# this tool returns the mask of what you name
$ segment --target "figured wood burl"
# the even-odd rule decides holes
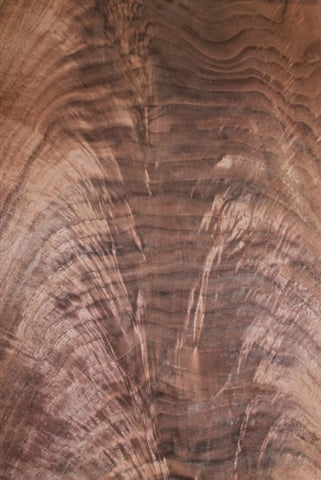
[[[321,0],[0,0],[1,76],[1,189],[0,452],[0,480],[321,480]]]

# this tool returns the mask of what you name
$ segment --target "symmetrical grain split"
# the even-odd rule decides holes
[[[61,0],[29,2],[4,0],[1,4],[1,265],[0,478],[4,480],[211,479],[233,480],[282,479],[318,480],[321,475],[321,188],[321,5],[319,1],[171,0]]]

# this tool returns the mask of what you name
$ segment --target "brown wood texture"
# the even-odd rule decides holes
[[[321,478],[321,2],[289,0],[1,0],[1,263],[0,480],[106,480],[113,479],[316,480]]]

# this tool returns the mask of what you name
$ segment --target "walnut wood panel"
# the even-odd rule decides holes
[[[131,480],[182,479],[249,480],[321,480],[321,2],[289,0],[2,0],[0,4],[1,26],[1,264],[0,479],[5,480]]]

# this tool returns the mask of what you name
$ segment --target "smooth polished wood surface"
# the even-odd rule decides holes
[[[0,480],[150,480],[154,479],[235,480],[321,480],[321,1],[275,0],[2,0],[0,4],[1,40],[1,263]]]

